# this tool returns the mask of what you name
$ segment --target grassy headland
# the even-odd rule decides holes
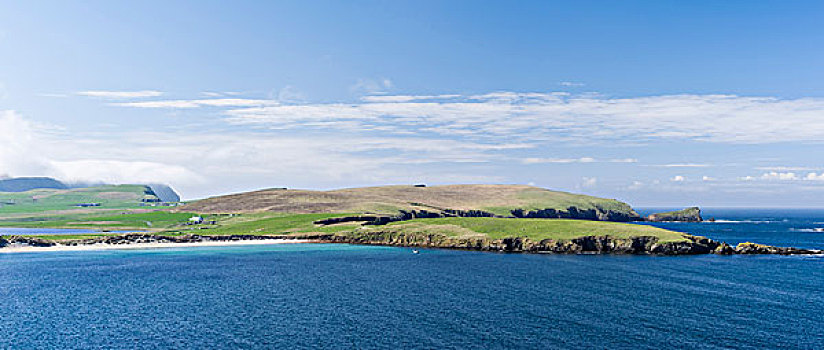
[[[652,237],[659,242],[682,242],[686,240],[684,234],[648,226],[602,221],[532,218],[513,218],[513,211],[518,210],[522,212],[554,210],[559,212],[618,213],[627,217],[638,217],[630,206],[620,201],[517,185],[453,185],[429,187],[409,186],[393,186],[321,191],[275,189],[211,198],[173,209],[139,208],[138,202],[144,187],[95,188],[80,192],[86,195],[48,190],[50,200],[41,202],[41,212],[23,216],[0,213],[0,226],[38,228],[91,228],[101,232],[67,236],[43,235],[38,238],[57,241],[92,239],[101,236],[118,235],[105,230],[135,229],[166,236],[281,236],[304,237],[315,236],[336,237],[343,241],[373,235],[401,235],[419,240],[438,241],[469,238],[474,240],[491,241],[516,238],[537,241],[567,241],[582,237],[611,237],[617,239]],[[368,225],[358,220],[326,225],[316,223],[328,218],[367,216],[391,216],[396,221],[386,225]],[[87,210],[65,210],[66,206],[76,202],[98,201],[115,198],[124,201],[119,203],[107,202],[110,209],[121,204],[117,211]],[[191,216],[203,216],[206,222],[199,224],[188,223]],[[489,217],[470,217],[469,211]],[[401,217],[402,212],[413,214]]]

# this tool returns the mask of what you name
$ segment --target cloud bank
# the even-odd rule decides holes
[[[368,96],[356,103],[314,103],[282,105],[270,100],[219,99],[213,100],[184,100],[131,102],[117,104],[124,107],[167,108],[226,107],[226,120],[232,124],[274,129],[291,129],[304,128],[404,134],[431,134],[452,137],[483,139],[496,139],[517,137],[522,140],[546,142],[649,142],[659,140],[684,140],[705,142],[757,144],[788,142],[807,142],[818,143],[824,140],[824,98],[786,99],[729,95],[671,95],[629,98],[614,98],[595,95],[574,95],[558,92],[540,93],[496,92],[479,95],[386,95]]]

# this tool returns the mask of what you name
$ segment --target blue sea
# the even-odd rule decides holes
[[[372,348],[395,349],[415,348],[636,349],[684,348],[693,349],[824,349],[824,258],[816,256],[688,256],[676,257],[527,255],[438,250],[423,250],[417,255],[404,248],[322,244],[294,244],[262,246],[181,248],[149,250],[0,254],[0,348],[41,349],[68,348],[112,349],[157,348],[167,349]],[[732,242],[746,241],[824,249],[824,235],[802,230],[824,225],[824,211],[750,210],[716,210],[705,211],[719,220],[714,223],[688,224],[665,223],[660,225]]]

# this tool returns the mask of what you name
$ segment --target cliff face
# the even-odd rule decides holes
[[[685,235],[688,240],[683,242],[659,242],[656,237],[637,237],[626,239],[620,239],[608,236],[589,236],[566,240],[546,240],[536,241],[519,237],[500,239],[476,238],[457,238],[434,234],[411,234],[392,232],[370,231],[343,235],[325,234],[311,234],[299,236],[289,235],[239,235],[205,236],[196,235],[172,236],[149,234],[128,234],[58,242],[50,240],[21,236],[0,237],[0,248],[12,245],[43,247],[62,245],[72,246],[98,244],[119,245],[146,243],[187,243],[275,239],[309,239],[317,242],[438,248],[515,253],[593,254],[677,255],[714,254],[728,255],[737,254],[775,254],[782,255],[805,254],[824,254],[824,251],[769,246],[750,243],[742,243],[735,247],[703,237]]]
[[[558,210],[550,208],[547,209],[526,211],[522,209],[516,209],[511,211],[512,215],[518,218],[554,218],[573,219],[622,222],[637,221],[641,220],[640,216],[633,211],[628,212],[611,210],[599,208],[591,209],[580,209],[571,206],[564,210]]]
[[[674,221],[677,222],[700,222],[704,219],[701,217],[700,208],[696,207],[691,207],[682,210],[669,212],[657,213],[649,215],[646,219],[647,221],[658,222]]]
[[[151,184],[147,186],[150,191],[163,202],[180,202],[180,197],[170,186],[162,184]]]
[[[777,254],[781,255],[804,254],[822,254],[822,251],[759,245],[748,243],[742,243],[735,247],[703,237],[686,235],[687,241],[679,242],[661,242],[655,237],[636,237],[625,239],[608,236],[588,236],[567,240],[545,240],[537,241],[519,237],[499,239],[477,238],[457,238],[434,234],[412,234],[378,231],[370,231],[344,235],[330,235],[314,237],[326,241],[342,243],[380,245],[408,247],[422,247],[520,253],[588,254],[675,255],[718,254],[722,255],[743,254]]]

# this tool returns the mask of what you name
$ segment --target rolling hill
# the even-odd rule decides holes
[[[542,218],[575,218],[608,221],[634,221],[639,217],[628,204],[616,200],[549,190],[525,185],[448,185],[431,187],[415,186],[391,186],[356,188],[327,191],[319,191],[284,189],[272,189],[215,197],[188,204],[179,210],[208,213],[252,213],[261,212],[299,214],[312,213],[352,213],[393,215],[399,212],[456,213],[450,216],[490,216]],[[469,211],[476,211],[475,215],[460,215]]]
[[[69,186],[55,179],[46,177],[23,177],[17,178],[0,179],[0,192],[23,192],[35,189],[68,189]]]

